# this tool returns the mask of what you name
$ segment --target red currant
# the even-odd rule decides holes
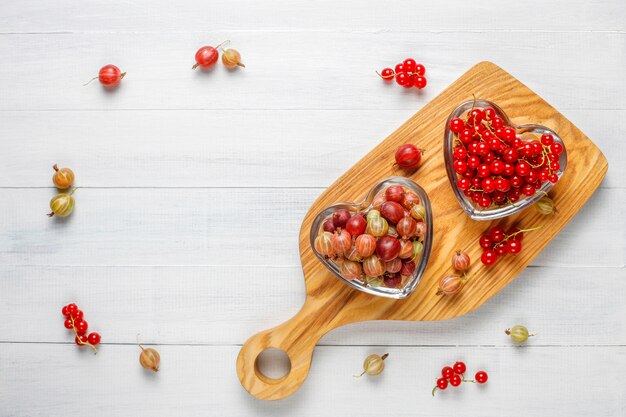
[[[557,183],[558,182],[558,178],[557,174],[553,174],[548,177],[548,180],[553,183]]]
[[[452,367],[447,366],[442,369],[441,373],[444,379],[449,379],[454,375],[454,371]]]
[[[530,184],[526,184],[522,189],[523,194],[529,197],[535,194],[536,190],[534,186]]]
[[[461,377],[458,375],[453,375],[450,379],[450,385],[454,386],[455,387],[460,385],[462,381]]]
[[[398,76],[401,73],[405,73],[404,65],[402,63],[395,65],[395,72]]]
[[[416,65],[416,61],[415,60],[411,58],[407,58],[402,63],[404,71],[408,72],[409,73],[413,73],[415,70]]]
[[[482,164],[477,167],[477,176],[482,177],[487,177],[491,175],[491,173],[490,166],[487,164]]]
[[[489,236],[485,235],[484,235],[479,239],[479,243],[482,248],[491,248],[493,242]]]
[[[454,371],[458,374],[464,374],[466,371],[466,366],[464,362],[459,361],[455,363],[453,367]]]
[[[454,148],[453,157],[453,159],[458,160],[465,160],[467,157],[467,150],[464,148],[460,146],[458,146]]]
[[[556,142],[555,142],[550,145],[550,149],[551,153],[558,155],[562,153],[563,151],[563,147],[560,143]]]
[[[504,166],[503,174],[507,176],[511,176],[515,174],[515,166],[512,164],[507,162]]]
[[[550,146],[554,141],[554,138],[552,134],[546,133],[541,136],[541,143],[546,146]]]
[[[490,165],[490,169],[492,173],[496,175],[499,175],[504,172],[505,164],[503,161],[499,160],[494,160]]]
[[[100,337],[99,333],[93,332],[88,335],[87,340],[88,340],[90,344],[94,345],[94,346],[99,344],[101,340],[101,335]]]
[[[414,72],[418,75],[420,76],[424,76],[426,71],[425,66],[421,64],[417,64],[416,63]]]
[[[471,110],[467,113],[468,119],[468,123],[474,125],[479,125],[482,120],[483,115],[482,110],[481,110],[477,108]]]
[[[459,137],[459,139],[465,144],[467,144],[471,142],[472,141],[473,133],[470,129],[466,128],[465,128],[460,132]]]
[[[494,226],[488,233],[489,237],[491,238],[493,242],[498,243],[505,239],[506,236],[503,228],[499,226]]]
[[[437,378],[437,386],[439,389],[444,390],[447,388],[448,384],[448,383],[447,379],[443,378],[439,378],[438,380]]]
[[[464,191],[466,190],[470,190],[468,189],[471,188],[471,181],[467,178],[461,178],[457,180],[457,184],[458,188]]]
[[[76,320],[74,321],[79,320],[83,318],[84,314],[82,310],[79,310],[74,314],[71,316]]]
[[[518,175],[522,177],[526,176],[530,172],[531,168],[530,164],[527,162],[523,160],[522,160],[517,163],[517,164],[515,169],[517,174]]]
[[[464,121],[460,118],[455,118],[450,121],[450,127],[449,127],[452,132],[457,133],[461,132],[461,130],[463,130],[465,125]]]
[[[391,81],[394,77],[394,71],[390,68],[386,68],[381,71],[381,77],[386,81]]]
[[[507,254],[507,251],[506,244],[501,244],[497,246],[494,249],[495,252],[498,257],[503,256]]]
[[[509,142],[513,141],[516,137],[516,135],[515,130],[509,127],[505,127],[503,133],[503,139],[508,142]]]
[[[496,113],[494,109],[490,107],[487,107],[483,109],[482,114],[482,119],[485,120],[492,120],[496,117]]]
[[[409,78],[407,74],[403,72],[397,72],[396,70],[396,75],[395,79],[397,84],[403,86],[404,86],[409,82]]]
[[[486,372],[484,371],[480,371],[476,373],[475,378],[476,382],[482,384],[488,381],[488,376]]]
[[[413,84],[416,88],[421,89],[425,88],[427,84],[427,79],[424,77],[419,75],[415,77],[414,82]]]
[[[67,329],[72,329],[73,327],[73,323],[71,318],[67,318],[64,322],[64,327]]]
[[[482,195],[478,201],[479,206],[482,208],[488,208],[492,203],[492,198],[487,195]]]
[[[513,239],[514,240],[509,240],[506,245],[507,252],[510,254],[516,254],[520,253],[522,248],[522,244],[520,241]]]
[[[67,305],[67,311],[70,315],[74,315],[78,310],[78,306],[76,304],[72,303],[72,304]]]
[[[82,320],[75,321],[74,326],[79,334],[85,334],[87,331],[88,327],[88,323],[85,321],[81,319]]]
[[[468,167],[467,163],[465,161],[461,160],[455,160],[453,164],[453,167],[456,172],[460,174],[462,174],[466,172]]]
[[[504,123],[503,119],[497,116],[496,115],[491,121],[493,128],[496,129],[502,128],[504,127]]]
[[[497,255],[495,251],[491,249],[487,249],[482,253],[481,257],[481,261],[484,265],[489,266],[495,264],[497,259]]]
[[[481,184],[482,188],[486,193],[490,193],[494,191],[496,189],[496,185],[494,180],[490,177],[488,177],[483,179]]]
[[[68,306],[67,305],[62,308],[62,315],[66,317],[68,317],[70,314],[68,310]]]
[[[75,338],[75,343],[80,346],[86,345],[88,343],[88,339],[87,336],[83,335],[77,335]]]

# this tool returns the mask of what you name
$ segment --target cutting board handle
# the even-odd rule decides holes
[[[287,397],[296,391],[307,377],[311,364],[313,351],[318,341],[329,329],[324,317],[320,317],[319,311],[307,300],[301,310],[292,318],[286,322],[274,328],[260,332],[248,339],[241,349],[237,359],[237,371],[241,384],[249,393],[257,398],[265,400],[277,400]],[[257,357],[268,348],[276,348],[285,352],[289,358],[291,367],[287,375],[277,379],[267,377],[260,371],[257,365]]]

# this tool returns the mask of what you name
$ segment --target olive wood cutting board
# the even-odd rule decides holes
[[[522,83],[493,63],[481,62],[472,68],[418,112],[345,173],[316,200],[304,218],[299,236],[301,258],[306,288],[306,300],[300,311],[285,323],[252,336],[242,347],[237,360],[237,372],[242,385],[252,395],[263,400],[278,400],[293,394],[303,383],[310,369],[314,348],[321,337],[332,329],[353,322],[372,320],[400,320],[421,321],[444,320],[460,316],[474,310],[512,281],[534,259],[581,208],[600,184],[608,168],[608,163],[601,151],[582,132],[555,109]],[[450,113],[460,103],[472,99],[472,95],[494,102],[504,110],[515,124],[536,123],[555,130],[564,141],[568,158],[567,169],[550,194],[558,208],[557,213],[545,217],[531,207],[508,218],[491,221],[474,221],[464,213],[455,197],[445,169],[443,151],[445,123]],[[405,176],[424,187],[431,201],[434,227],[431,255],[426,270],[414,292],[405,299],[400,300],[378,297],[351,288],[334,276],[313,253],[309,238],[311,224],[319,212],[331,204],[339,202],[361,201],[375,182],[390,176]],[[526,235],[522,252],[515,256],[504,256],[492,267],[483,266],[479,259],[482,252],[478,240],[487,229],[497,224],[507,227],[514,224],[522,228],[545,226]],[[450,259],[455,249],[464,249],[474,261],[469,271],[471,276],[460,293],[449,297],[436,295],[439,279],[452,271]],[[278,379],[269,378],[259,371],[256,361],[258,354],[269,348],[278,348],[287,353],[291,363],[290,373]],[[413,143],[426,150],[421,165],[414,171],[406,171],[394,165],[395,148],[404,143]]]

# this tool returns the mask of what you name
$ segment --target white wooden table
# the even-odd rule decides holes
[[[626,186],[624,121],[626,117],[626,3],[622,0],[496,2],[492,1],[272,1],[54,1],[21,0],[0,2],[0,184],[4,198],[0,199],[0,416],[334,416],[622,416],[626,414],[626,306]],[[561,111],[594,140],[609,158],[610,168],[604,183],[575,219],[516,281],[478,310],[455,320],[433,323],[360,323],[331,332],[320,342],[307,383],[289,399],[272,403],[255,400],[241,388],[234,368],[239,346],[252,334],[291,317],[305,299],[297,247],[298,230],[305,211],[327,185],[467,69],[481,60],[492,60],[521,80]],[[52,194],[52,163],[73,168],[77,174],[76,211],[65,222],[45,217]],[[427,66],[428,87],[420,94],[382,83],[373,72],[410,56]],[[190,70],[197,47],[227,40],[240,51],[247,68],[229,73],[219,64],[210,74]],[[485,386],[466,386],[431,398],[430,391],[441,366],[462,358],[471,370],[486,369],[491,377]],[[99,355],[77,348],[63,325],[60,307],[75,300],[84,310],[91,327],[104,335]],[[107,62],[129,72],[118,91],[106,92],[97,83],[82,87]],[[153,376],[139,367],[136,334],[162,352],[162,371]],[[390,352],[385,373],[378,379],[354,379],[365,355]],[[523,347],[514,347],[502,331],[519,322],[540,334]]]

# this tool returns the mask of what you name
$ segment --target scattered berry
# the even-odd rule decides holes
[[[89,346],[97,353],[96,345],[100,343],[100,334],[93,332],[87,336],[88,324],[83,318],[83,313],[76,304],[72,303],[67,305],[62,308],[62,313],[65,318],[64,327],[73,330],[75,335],[75,343],[80,346]]]
[[[427,80],[424,76],[426,69],[422,64],[418,64],[413,58],[406,58],[403,62],[396,65],[394,69],[388,68],[384,68],[380,73],[376,73],[385,81],[390,81],[395,78],[397,84],[406,88],[416,87],[417,89],[421,89],[425,88],[427,84]]]
[[[447,366],[444,367],[441,372],[442,376],[436,380],[436,384],[432,391],[433,397],[437,389],[444,390],[450,385],[454,387],[460,386],[462,382],[478,383],[482,384],[486,382],[488,378],[487,373],[484,371],[477,372],[474,380],[468,380],[464,379],[463,375],[466,371],[466,367],[465,362],[457,361],[453,367]]]
[[[403,144],[397,148],[395,155],[396,164],[402,168],[408,168],[406,169],[416,168],[420,163],[423,151],[416,146],[412,144]]]
[[[484,384],[488,380],[488,376],[486,372],[484,371],[480,371],[476,373],[475,377],[475,381],[480,384]]]
[[[513,341],[520,344],[525,342],[529,337],[536,336],[530,333],[526,327],[522,325],[516,325],[511,328],[506,330],[505,329],[505,333],[510,336]]]
[[[506,232],[499,226],[495,226],[487,231],[487,233],[480,238],[479,243],[483,250],[481,257],[481,261],[484,265],[489,266],[494,265],[499,258],[507,254],[515,255],[521,252],[522,246],[523,233],[539,229],[543,226],[522,230],[516,228],[512,228]]]

